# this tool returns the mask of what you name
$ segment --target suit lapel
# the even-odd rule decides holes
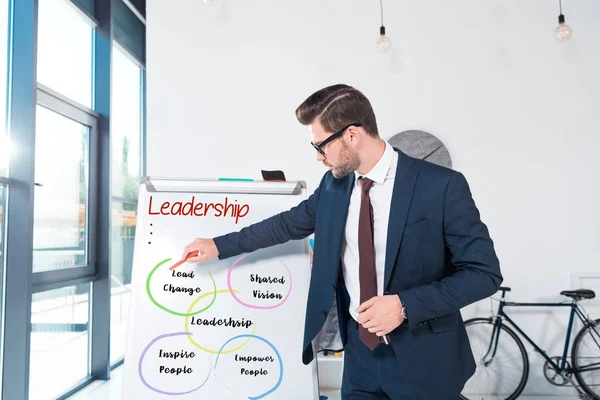
[[[354,182],[354,174],[350,174],[344,178],[339,182],[339,186],[332,197],[331,218],[331,239],[334,241],[333,246],[334,251],[333,254],[341,254],[341,245],[345,229],[349,204]]]
[[[315,247],[313,265],[335,266],[335,268],[323,268],[322,271],[329,271],[333,274],[332,279],[337,279],[338,269],[340,262],[341,250],[341,246],[345,229],[348,207],[353,186],[354,178],[353,174],[338,180],[334,178],[326,185],[330,185],[328,190],[324,191],[321,196],[321,201],[326,201],[326,213],[320,218],[319,231],[315,236],[320,238],[315,241]]]
[[[398,161],[392,197],[388,226],[388,232],[386,250],[384,285],[384,292],[386,292],[388,287],[390,278],[394,268],[396,256],[400,247],[402,237],[407,218],[418,173],[413,169],[414,161],[396,148],[398,155]]]

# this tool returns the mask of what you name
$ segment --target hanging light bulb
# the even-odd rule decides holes
[[[559,17],[559,25],[555,30],[556,39],[560,42],[564,42],[569,41],[572,35],[572,29],[565,22],[564,16],[561,14]]]
[[[383,9],[382,0],[380,0],[381,23],[380,30],[380,35],[376,42],[376,46],[377,50],[381,53],[388,53],[392,47],[392,43],[390,38],[386,36],[385,31],[385,27],[383,23]]]
[[[572,29],[565,22],[565,18],[562,12],[562,0],[559,0],[560,15],[558,19],[559,21],[559,26],[555,29],[555,33],[556,39],[560,42],[566,42],[571,39],[572,33]]]
[[[385,27],[381,25],[380,30],[380,36],[377,40],[376,42],[377,50],[382,53],[387,53],[391,50],[392,46],[392,43],[390,38],[385,35]]]

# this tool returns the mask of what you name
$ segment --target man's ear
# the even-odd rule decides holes
[[[357,142],[361,137],[363,133],[360,127],[352,126],[351,125],[348,129],[349,138],[351,142]]]

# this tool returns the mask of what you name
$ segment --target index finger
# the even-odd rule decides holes
[[[372,313],[371,309],[367,309],[367,310],[358,314],[358,322],[361,324],[363,324],[369,321],[372,317]]]
[[[176,263],[169,268],[171,270],[172,270],[178,267],[184,263],[185,262],[190,260],[190,258],[198,255],[198,251],[194,251],[192,252],[187,254],[187,256],[186,256]]]
[[[188,256],[193,250],[191,249],[190,245],[187,245],[184,249],[184,251],[181,257],[181,260],[185,260]]]
[[[184,261],[188,261],[193,257],[195,257],[199,255],[199,251],[198,250],[195,250],[188,252],[183,258]]]
[[[377,298],[378,297],[373,297],[369,299],[360,304],[356,311],[360,312],[359,313],[369,309],[375,302]]]

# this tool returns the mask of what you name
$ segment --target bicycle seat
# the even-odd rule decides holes
[[[511,290],[511,288],[509,287],[499,287],[498,290],[504,292],[510,292]]]
[[[580,289],[576,290],[569,290],[563,291],[559,294],[578,300],[587,299],[591,299],[595,298],[595,294],[594,291],[586,289]]]

